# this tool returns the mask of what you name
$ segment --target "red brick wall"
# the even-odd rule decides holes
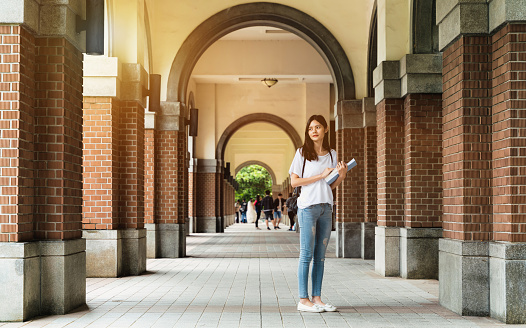
[[[216,217],[218,212],[216,210],[216,206],[219,202],[218,195],[219,195],[216,191],[216,180],[219,180],[218,174],[214,173],[197,173],[195,176],[196,181],[195,186],[195,200],[196,204],[195,208],[195,217]]]
[[[155,180],[155,130],[151,129],[147,129],[145,132],[145,150],[144,154],[145,176],[145,206],[145,215],[144,222],[147,223],[152,224],[156,222],[155,217]]]
[[[405,171],[404,214],[405,226],[413,228],[430,228],[441,227],[442,203],[442,117],[441,94],[410,94],[405,97],[404,105],[405,133],[404,166]]]
[[[443,52],[443,165],[444,177],[443,204],[443,221],[444,237],[462,240],[489,240],[491,232],[491,146],[491,104],[490,91],[490,46],[489,37],[477,36],[463,36]]]
[[[119,102],[113,98],[105,97],[85,97],[83,102],[84,110],[84,138],[83,175],[84,185],[83,194],[84,200],[82,212],[83,218],[83,229],[90,230],[102,230],[107,229],[112,230],[118,228],[119,169]]]
[[[515,242],[526,242],[526,97],[526,24],[511,24],[505,26],[492,37],[492,114],[493,132],[492,136],[493,158],[493,196],[492,200],[493,208],[493,239],[498,241]]]
[[[378,198],[377,217],[379,226],[403,226],[404,204],[404,164],[403,160],[404,140],[404,123],[403,116],[404,108],[403,99],[385,99],[376,105],[377,113],[377,145],[378,143],[377,156]]]
[[[0,242],[16,242],[29,241],[34,238],[33,225],[34,179],[34,147],[35,125],[33,112],[35,93],[35,39],[27,30],[19,26],[0,25],[0,126],[1,130],[0,141],[0,169],[1,173],[0,182],[1,193],[0,202]]]
[[[119,228],[124,229],[129,229],[144,228],[144,122],[144,109],[137,101],[123,101],[121,105],[119,118],[120,118],[119,130],[120,130],[120,154],[119,180],[120,184],[119,213],[120,221]]]
[[[37,194],[35,201],[35,235],[38,239],[61,240],[81,238],[82,232],[82,110],[82,53],[63,37],[42,37],[36,39],[36,93],[35,116],[37,140],[35,146],[37,153],[36,164],[38,168],[36,184]]]
[[[377,134],[376,127],[364,127],[364,151],[365,153],[363,166],[364,170],[364,188],[365,192],[364,197],[364,202],[365,208],[364,210],[365,222],[377,222]]]
[[[177,170],[178,184],[177,182],[179,198],[178,199],[178,214],[177,214],[179,223],[184,223],[188,217],[188,199],[189,201],[188,190],[189,186],[188,179],[188,140],[186,130],[178,131],[178,163]]]
[[[188,191],[188,200],[189,214],[188,212],[189,217],[195,217],[196,215],[196,210],[195,193],[196,189],[195,185],[196,181],[196,173],[192,172],[188,172],[188,186],[189,184]]]
[[[157,195],[156,199],[157,213],[159,220],[157,223],[171,224],[184,223],[184,212],[188,204],[183,204],[189,200],[181,193],[186,193],[184,175],[186,175],[184,161],[184,153],[187,150],[183,148],[184,144],[184,138],[182,141],[182,133],[175,131],[159,131],[157,136],[156,149],[156,175]]]
[[[354,158],[360,164],[348,172],[346,178],[336,190],[336,198],[337,202],[336,213],[336,220],[339,222],[364,222],[364,192],[365,180],[364,176],[365,172],[364,165],[365,160],[364,139],[364,128],[347,128],[336,131],[336,141],[338,156],[338,161],[343,161],[347,162]]]

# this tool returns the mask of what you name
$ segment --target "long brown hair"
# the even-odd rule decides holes
[[[317,121],[324,126],[325,129],[328,130],[328,125],[325,119],[322,115],[312,115],[308,120],[306,125],[305,132],[305,136],[304,143],[301,149],[301,153],[303,157],[307,160],[311,161],[318,160],[318,156],[314,148],[314,143],[309,135],[309,127],[312,121]],[[331,151],[329,143],[328,137],[325,133],[323,140],[322,146],[324,150]]]

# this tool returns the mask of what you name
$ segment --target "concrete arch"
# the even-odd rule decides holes
[[[248,124],[259,122],[264,122],[274,124],[286,132],[293,142],[295,148],[298,148],[302,146],[302,140],[292,125],[283,119],[275,115],[266,113],[254,113],[242,117],[230,124],[222,134],[216,147],[216,159],[223,159],[225,150],[229,140],[236,131]]]
[[[277,181],[275,173],[273,171],[270,166],[263,162],[255,160],[251,160],[253,161],[247,161],[241,164],[235,169],[235,175],[234,173],[235,177],[239,171],[243,168],[250,165],[258,165],[263,167],[268,171],[271,176],[273,184],[277,184]]]
[[[268,26],[280,28],[291,32],[301,37],[316,49],[327,65],[335,82],[336,101],[355,99],[355,87],[353,73],[348,58],[340,44],[327,28],[312,17],[299,10],[285,5],[274,3],[259,2],[238,5],[226,9],[212,16],[199,25],[187,38],[181,46],[172,64],[168,79],[167,90],[167,101],[186,103],[187,89],[191,74],[198,60],[208,47],[225,35],[239,29],[252,26]]]

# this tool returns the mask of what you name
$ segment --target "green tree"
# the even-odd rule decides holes
[[[272,179],[268,171],[263,167],[259,165],[251,165],[243,168],[236,174],[236,180],[239,185],[239,187],[235,194],[236,199],[244,199],[247,201],[251,198],[255,198],[258,194],[264,197],[265,195],[265,190],[271,190],[272,186]]]

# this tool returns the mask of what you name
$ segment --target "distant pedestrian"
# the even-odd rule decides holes
[[[241,203],[240,211],[241,213],[241,223],[247,223],[247,203],[244,198]]]
[[[235,204],[236,223],[239,223],[240,221],[240,211],[241,203],[241,199],[239,199]]]
[[[255,209],[256,213],[256,217],[255,224],[256,229],[261,229],[258,227],[258,223],[260,219],[262,207],[261,203],[261,199],[260,195],[257,195],[254,204]]]
[[[274,209],[274,229],[281,229],[279,226],[282,216],[283,209],[285,204],[285,200],[282,197],[282,193],[279,193],[277,198],[274,201],[274,205],[273,203]]]
[[[272,218],[273,210],[273,200],[271,196],[270,195],[270,191],[266,189],[265,194],[267,195],[263,198],[262,202],[262,206],[265,217],[266,222],[267,230],[271,230],[269,226],[269,221],[273,221],[272,222],[274,226],[273,216]]]
[[[303,146],[297,150],[289,171],[292,187],[302,186],[302,192],[297,201],[298,208],[298,220],[300,228],[300,251],[298,273],[299,296],[300,300],[297,307],[299,311],[313,312],[336,311],[336,307],[321,301],[321,290],[323,278],[326,249],[329,243],[332,225],[332,214],[333,198],[332,189],[336,188],[343,180],[347,173],[347,166],[345,162],[338,162],[336,152],[331,149],[326,136],[330,129],[324,117],[320,115],[312,115],[306,125],[304,142]],[[339,174],[339,178],[330,185],[324,179],[336,168]],[[312,273],[312,302],[309,298],[308,285],[309,269],[311,261],[313,262]]]
[[[253,223],[256,219],[256,214],[254,204],[254,200],[251,198],[248,203],[247,210],[247,219],[248,223]]]
[[[294,231],[295,217],[296,214],[292,208],[293,193],[289,193],[289,197],[287,199],[285,203],[285,205],[289,219],[290,223],[290,228],[287,230],[291,231]]]

